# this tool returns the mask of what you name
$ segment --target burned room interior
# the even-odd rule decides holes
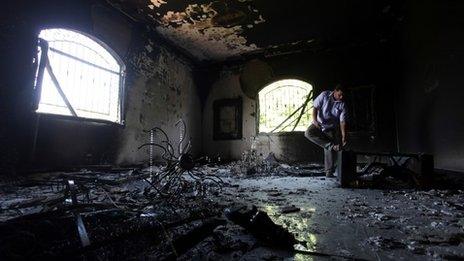
[[[0,11],[0,230],[0,260],[193,260],[464,260],[464,113],[461,109],[464,91],[458,84],[464,80],[464,3],[460,1],[373,0],[281,1],[245,0],[68,0],[16,1],[4,2]]]

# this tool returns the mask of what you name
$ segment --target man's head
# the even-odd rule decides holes
[[[337,84],[334,89],[333,94],[334,99],[337,101],[341,101],[343,99],[344,87],[342,84]]]

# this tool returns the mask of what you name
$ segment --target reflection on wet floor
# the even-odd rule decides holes
[[[290,213],[282,216],[279,211],[280,207],[275,205],[266,205],[260,208],[267,213],[276,224],[281,225],[295,235],[298,240],[306,243],[303,247],[303,245],[300,246],[296,245],[299,249],[304,250],[317,251],[317,235],[310,232],[312,230],[310,228],[312,224],[311,215],[315,212],[315,208],[301,208],[299,213]]]
[[[257,178],[230,180],[231,184],[239,185],[229,192],[236,201],[249,205],[254,204],[267,213],[276,224],[281,225],[293,233],[298,240],[306,242],[306,246],[296,246],[296,249],[314,251],[334,255],[371,260],[396,259],[415,260],[464,258],[464,225],[464,208],[462,204],[464,197],[463,191],[431,190],[427,191],[405,190],[342,189],[337,186],[335,180],[318,177],[265,177]],[[294,254],[294,260],[325,260],[324,257],[316,257],[303,254]],[[300,211],[282,214],[282,209],[292,206]]]

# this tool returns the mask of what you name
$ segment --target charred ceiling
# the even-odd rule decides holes
[[[189,56],[200,62],[219,62],[258,53],[281,53],[291,47],[292,51],[311,48],[319,49],[324,46],[359,43],[368,41],[384,41],[388,39],[394,24],[400,20],[399,9],[401,8],[400,1],[388,0],[375,1],[359,0],[301,1],[271,2],[263,0],[221,0],[217,1],[203,0],[107,0],[110,4],[137,20],[145,22],[155,29],[160,36],[182,50]]]

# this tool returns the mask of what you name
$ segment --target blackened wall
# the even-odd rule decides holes
[[[136,150],[139,145],[148,141],[148,137],[142,131],[158,125],[166,130],[172,140],[178,140],[178,129],[173,125],[181,118],[185,119],[187,124],[187,138],[193,137],[194,154],[201,150],[201,124],[200,103],[193,80],[192,66],[190,61],[163,44],[145,25],[134,22],[107,5],[103,1],[36,1],[24,3],[20,1],[5,5],[0,29],[2,38],[0,45],[2,69],[5,75],[1,77],[0,125],[1,171],[11,172],[15,169],[62,167],[93,164],[137,164],[147,162],[147,150]],[[32,62],[36,48],[37,37],[41,29],[58,27],[78,30],[98,38],[115,51],[125,63],[127,71],[125,90],[124,116],[125,124],[121,125],[88,121],[78,121],[70,118],[45,115],[38,116],[32,109],[34,72]],[[156,152],[158,158],[161,152]]]
[[[462,86],[464,79],[464,15],[464,3],[460,1],[408,1],[404,24],[402,28],[398,48],[401,57],[396,65],[400,68],[402,77],[399,86],[399,140],[400,150],[414,152],[420,151],[434,154],[436,168],[464,171],[464,112],[463,108],[464,90]]]
[[[377,151],[393,151],[395,147],[395,118],[393,105],[395,88],[391,75],[392,71],[391,46],[389,41],[384,42],[374,42],[357,45],[347,45],[315,51],[305,52],[265,58],[261,58],[261,62],[267,65],[271,70],[257,69],[251,84],[255,84],[254,89],[259,90],[267,84],[279,79],[292,78],[304,80],[311,84],[317,94],[324,90],[331,90],[338,81],[350,87],[369,85],[376,86],[375,110],[378,120],[376,121],[377,131],[373,138],[367,135],[363,136],[351,137],[350,144],[351,149]],[[240,79],[247,67],[246,63],[231,67],[225,67],[215,83],[213,84],[205,104],[203,115],[203,140],[205,153],[212,155],[221,154],[225,157],[236,159],[240,157],[243,150],[251,148],[252,141],[257,140],[264,156],[270,152],[274,152],[278,159],[286,161],[311,161],[316,162],[322,160],[322,150],[305,139],[301,131],[283,135],[279,134],[269,136],[257,135],[256,127],[256,97],[246,97],[242,87],[245,83]],[[215,100],[225,98],[234,98],[238,96],[245,97],[243,105],[243,140],[217,141],[213,140],[213,122],[212,105]]]

